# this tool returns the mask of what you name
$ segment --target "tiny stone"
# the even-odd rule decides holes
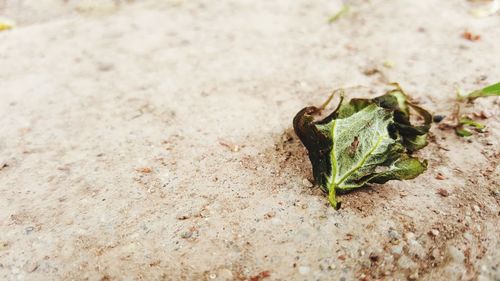
[[[219,273],[219,279],[222,280],[234,280],[234,277],[232,273],[229,269],[223,268],[225,269],[220,270]]]
[[[27,262],[23,267],[24,270],[29,273],[33,272],[37,270],[39,266],[39,264],[35,262]]]
[[[30,233],[33,232],[35,228],[32,226],[28,226],[30,227],[26,227],[25,230],[25,234],[30,235],[28,234],[32,234]]]
[[[408,243],[408,253],[412,255],[413,256],[417,256],[421,258],[423,258],[426,254],[426,252],[419,242],[415,240],[410,240]]]
[[[100,62],[102,63],[98,63],[98,69],[101,71],[106,72],[112,70],[114,66],[112,66],[114,65],[110,63],[106,63]]]
[[[193,232],[191,231],[186,231],[182,233],[181,236],[182,238],[186,239],[190,238],[193,234]]]
[[[405,256],[401,256],[398,261],[398,266],[401,268],[405,269],[409,269],[416,268],[417,267],[416,263],[412,261],[409,257]]]
[[[474,204],[473,208],[475,212],[479,213],[481,211],[479,206],[475,205]]]
[[[373,253],[372,252],[369,256],[369,258],[373,263],[374,261],[374,263],[379,261],[379,256],[377,254]]]
[[[9,243],[5,241],[0,241],[0,251],[7,249],[9,247]]]
[[[190,218],[190,216],[188,215],[177,215],[176,218],[178,220],[185,220]]]
[[[391,252],[394,254],[401,255],[403,248],[403,246],[401,245],[398,245],[391,247]]]
[[[411,280],[417,280],[419,276],[418,271],[414,272],[416,273],[411,274],[408,278]]]
[[[448,249],[448,253],[451,258],[456,262],[458,263],[462,263],[465,259],[465,257],[463,253],[457,248],[453,246],[449,246]]]
[[[399,239],[400,241],[401,237],[399,233],[393,229],[390,229],[388,233],[388,237],[389,236],[391,240],[390,242],[393,244],[399,244]]]
[[[306,187],[310,188],[314,186],[313,185],[308,179],[304,178],[302,181],[302,184]]]
[[[306,275],[310,272],[310,268],[307,266],[300,266],[299,269],[299,273],[302,275]]]
[[[437,191],[437,193],[443,197],[448,197],[450,195],[449,191],[443,188],[439,188]]]
[[[440,115],[434,115],[433,118],[433,122],[438,123],[442,121],[445,117],[446,116]]]
[[[437,248],[433,250],[431,254],[431,255],[434,259],[438,259],[440,256],[439,248],[438,250]]]
[[[437,229],[433,229],[428,233],[435,237],[437,237],[439,235],[439,231]]]
[[[445,176],[441,173],[439,171],[435,177],[436,179],[440,180],[444,180],[445,178]]]
[[[415,234],[412,232],[407,232],[405,235],[405,237],[409,240],[414,240],[415,238]]]
[[[473,235],[469,232],[467,232],[463,234],[464,238],[470,241],[472,241],[473,237]]]
[[[268,219],[272,218],[276,216],[276,212],[274,211],[269,211],[271,212],[266,212],[268,213],[264,214],[264,218],[267,219]]]

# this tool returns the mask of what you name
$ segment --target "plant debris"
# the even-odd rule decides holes
[[[271,276],[270,271],[263,271],[258,274],[250,277],[249,280],[252,281],[259,281],[266,278]]]
[[[459,96],[459,99],[464,100],[462,99],[466,99],[470,101],[480,97],[496,96],[500,96],[500,82],[498,82],[498,83],[490,85],[481,89],[474,91],[469,93],[464,96],[463,95]]]
[[[455,106],[456,108],[453,114],[454,120],[456,120],[456,125],[447,125],[448,129],[449,127],[453,128],[458,136],[465,137],[471,136],[474,134],[469,130],[471,129],[475,130],[479,132],[484,132],[485,127],[486,126],[470,118],[473,116],[460,115],[460,105],[458,102]],[[457,88],[457,97],[458,101],[462,101],[466,100],[470,102],[480,97],[500,96],[500,82],[499,82],[469,93],[465,95],[461,89]],[[480,118],[485,119],[492,115],[488,112],[484,112],[472,114],[475,116]]]
[[[427,135],[432,122],[432,115],[424,109],[409,101],[408,97],[398,84],[391,84],[396,87],[383,95],[372,99],[352,99],[347,103],[343,103],[343,90],[340,99],[340,103],[334,111],[322,120],[315,121],[314,116],[320,114],[332,98],[333,94],[320,108],[312,106],[307,107],[298,112],[293,121],[295,132],[309,152],[309,157],[312,164],[314,180],[329,197],[330,204],[336,209],[340,208],[340,203],[336,198],[336,193],[349,191],[364,186],[369,183],[384,183],[390,180],[413,179],[425,171],[427,167],[427,162],[411,156],[411,153],[422,148],[427,145]],[[412,113],[410,109],[415,112],[424,120],[423,124],[416,126],[409,121]]]
[[[481,36],[477,34],[474,34],[468,31],[465,31],[462,35],[463,38],[470,41],[479,41],[481,38]]]
[[[0,170],[4,170],[2,169],[9,167],[9,164],[7,163],[0,163]]]
[[[15,23],[12,20],[0,17],[0,32],[3,31],[9,30],[14,28],[15,27]]]
[[[455,129],[456,134],[462,137],[472,136],[472,132],[467,129],[467,127],[474,129],[479,132],[483,132],[485,128],[486,127],[482,124],[473,120],[468,117],[464,116],[463,116],[458,119],[458,123]]]
[[[340,19],[341,17],[345,15],[349,12],[350,8],[349,6],[344,4],[339,11],[328,19],[328,23],[333,23]]]
[[[234,152],[238,152],[240,149],[241,148],[237,145],[229,141],[223,139],[219,139],[219,144],[227,148],[231,151]]]
[[[136,170],[137,172],[146,173],[146,174],[148,173],[152,173],[153,170],[151,168],[147,167],[140,167],[142,168],[137,168]]]
[[[495,14],[500,8],[500,1],[498,0],[468,0],[469,3],[471,7],[469,12],[474,16],[480,18],[490,16]]]

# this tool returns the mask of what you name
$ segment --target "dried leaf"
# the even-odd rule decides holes
[[[337,209],[340,205],[336,198],[336,191],[343,192],[358,188],[370,183],[384,183],[390,180],[401,180],[414,178],[426,170],[427,163],[411,156],[412,152],[427,146],[427,136],[432,120],[432,115],[422,108],[410,102],[398,84],[394,84],[395,88],[383,95],[373,99],[351,99],[349,103],[343,103],[343,94],[337,108],[328,116],[322,120],[314,121],[314,115],[321,111],[321,108],[307,107],[301,110],[294,118],[294,128],[297,135],[308,150],[313,169],[313,173],[316,184],[320,185],[323,191],[329,194],[329,200],[332,206]],[[418,126],[411,124],[410,119],[410,108],[423,118],[424,122]]]

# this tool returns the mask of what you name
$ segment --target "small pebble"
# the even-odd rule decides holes
[[[448,253],[451,258],[456,262],[461,263],[465,260],[465,257],[463,253],[457,248],[453,246],[449,246],[448,249]]]
[[[5,241],[0,241],[0,251],[7,249],[9,247],[9,243]]]
[[[444,180],[445,178],[445,176],[441,173],[439,171],[435,177],[436,179],[440,180]]]
[[[439,235],[439,231],[437,229],[433,229],[428,233],[431,235],[435,237],[437,237]]]
[[[306,266],[300,266],[299,269],[299,273],[302,275],[307,275],[310,271],[310,267]]]
[[[432,251],[431,256],[432,257],[435,259],[437,259],[441,256],[440,255],[439,249],[436,248]]]
[[[398,261],[398,265],[400,268],[407,269],[412,269],[417,267],[417,264],[410,259],[409,257],[405,256],[401,256]]]
[[[394,254],[401,255],[403,250],[403,246],[401,245],[398,245],[391,247],[391,252]]]
[[[442,115],[434,115],[433,118],[433,122],[438,123],[442,121],[446,116]]]
[[[415,272],[408,277],[410,280],[417,280],[419,276],[418,271]]]
[[[473,236],[470,232],[465,232],[463,235],[463,237],[469,241],[472,241],[474,237]]]
[[[187,239],[191,237],[192,237],[193,233],[192,231],[186,231],[182,233],[181,236],[182,238]]]
[[[399,233],[395,230],[394,229],[390,229],[388,233],[389,236],[391,240],[391,243],[396,244],[398,244],[400,239],[401,239],[401,237]]]
[[[177,215],[176,218],[178,220],[185,220],[190,218],[190,215],[184,214],[186,215]]]
[[[481,211],[479,206],[475,205],[474,204],[473,208],[475,212],[479,213]]]
[[[266,212],[268,213],[264,214],[264,218],[267,219],[268,219],[272,218],[276,216],[276,212],[274,211],[269,211],[271,212]]]
[[[437,194],[441,195],[443,197],[448,197],[450,195],[449,191],[443,188],[439,188],[437,191]]]
[[[32,233],[30,232],[33,232],[35,228],[32,226],[28,226],[30,227],[26,227],[25,230],[25,234],[28,235]]]
[[[409,240],[408,245],[408,253],[413,256],[417,256],[421,258],[425,257],[426,253],[425,249],[422,246],[417,240]]]
[[[415,235],[413,232],[409,232],[405,233],[405,235],[406,239],[410,240],[414,240],[416,236]]]
[[[304,178],[302,181],[302,184],[306,187],[310,188],[314,186],[308,179]]]

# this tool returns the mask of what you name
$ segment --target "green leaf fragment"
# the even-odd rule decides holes
[[[473,100],[480,97],[496,96],[500,96],[500,81],[499,83],[493,84],[479,90],[474,91],[466,95],[466,99]]]
[[[455,127],[455,131],[457,135],[463,137],[467,137],[472,135],[471,131],[465,128],[465,126],[467,126],[475,129],[480,132],[482,132],[486,127],[486,126],[465,116],[461,116],[458,121],[458,125]]]
[[[330,203],[334,208],[339,209],[340,205],[336,198],[336,192],[343,192],[362,187],[369,183],[384,183],[390,180],[402,180],[415,178],[426,170],[427,163],[411,156],[411,152],[423,148],[427,143],[427,135],[432,119],[432,115],[422,108],[411,103],[399,86],[395,84],[396,88],[384,95],[373,99],[351,99],[349,103],[340,103],[336,110],[322,120],[314,121],[314,116],[321,109],[314,107],[307,107],[300,111],[294,119],[294,130],[308,150],[313,169],[314,180],[328,195]],[[424,121],[419,127],[410,123],[410,109],[420,115]]]
[[[13,28],[14,28],[15,24],[14,21],[11,20],[6,18],[0,17],[0,32],[3,31],[9,30]]]
[[[338,12],[329,18],[328,23],[330,23],[330,24],[336,21],[349,12],[350,7],[349,6],[344,4]]]

